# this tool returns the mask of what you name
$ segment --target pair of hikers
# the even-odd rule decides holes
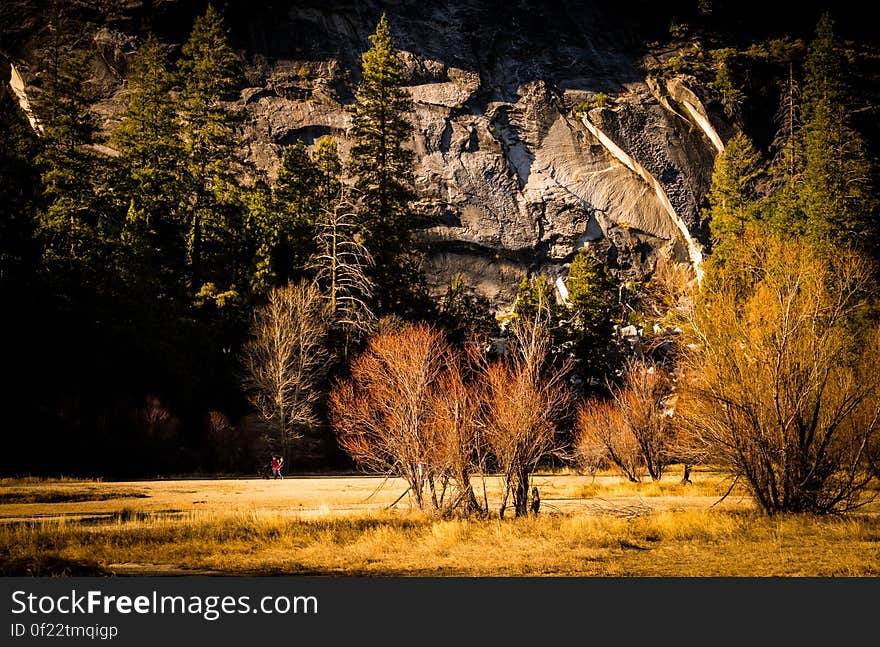
[[[281,474],[281,469],[284,462],[284,458],[280,456],[274,456],[273,454],[272,458],[270,468],[271,466],[271,474],[272,478],[278,479],[283,478]]]

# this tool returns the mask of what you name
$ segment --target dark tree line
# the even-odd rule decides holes
[[[231,48],[222,15],[211,6],[195,20],[188,39],[178,51],[148,36],[131,60],[126,86],[128,108],[107,141],[101,140],[90,110],[89,64],[93,54],[83,27],[57,2],[50,13],[45,60],[29,93],[37,124],[33,130],[7,88],[0,93],[2,199],[0,286],[11,331],[7,367],[14,384],[7,393],[3,472],[114,474],[250,468],[246,461],[225,460],[223,455],[257,455],[266,443],[265,432],[253,422],[239,353],[249,336],[252,312],[276,289],[301,280],[316,281],[330,305],[334,343],[342,356],[354,351],[382,315],[413,318],[433,308],[422,287],[418,258],[411,249],[412,217],[406,205],[411,197],[412,155],[403,146],[411,136],[401,69],[386,18],[382,18],[364,59],[363,80],[352,109],[354,149],[350,161],[341,160],[333,138],[324,138],[309,152],[301,141],[286,148],[274,184],[261,179],[238,155],[243,115],[233,107],[242,81],[239,55]]]

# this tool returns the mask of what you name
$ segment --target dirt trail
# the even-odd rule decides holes
[[[165,518],[186,517],[199,514],[272,512],[301,517],[351,514],[387,508],[407,490],[403,480],[364,476],[339,476],[335,477],[289,477],[282,480],[241,479],[164,480],[103,483],[83,483],[69,482],[14,485],[10,489],[24,491],[38,500],[44,491],[48,500],[62,490],[72,493],[85,491],[93,493],[96,499],[103,496],[102,491],[121,491],[129,495],[99,500],[0,504],[0,523],[63,519],[97,523],[142,516]],[[663,510],[708,509],[721,497],[699,495],[641,496],[637,494],[605,495],[584,497],[582,491],[587,485],[611,486],[621,482],[616,476],[538,475],[534,479],[542,494],[542,506],[546,512],[617,514]],[[492,477],[485,479],[490,504],[498,498],[499,479]],[[740,507],[750,505],[743,496],[731,496],[717,507]],[[405,510],[411,503],[405,496],[395,507]],[[482,479],[474,479],[474,487],[482,494]]]

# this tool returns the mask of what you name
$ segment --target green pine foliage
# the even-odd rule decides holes
[[[181,88],[180,120],[187,158],[185,173],[187,214],[185,219],[187,227],[186,245],[191,294],[197,294],[209,283],[224,294],[247,277],[237,275],[243,266],[236,263],[237,241],[236,232],[240,231],[242,208],[235,172],[242,166],[236,154],[236,144],[233,127],[239,116],[224,103],[236,89],[240,73],[237,56],[229,44],[226,29],[221,15],[210,4],[204,15],[197,17],[188,41],[183,46],[179,69]]]
[[[862,137],[852,126],[848,113],[851,103],[844,81],[844,66],[834,37],[832,19],[825,13],[817,26],[816,37],[810,46],[806,62],[806,76],[803,91],[803,146],[805,163],[803,169],[801,193],[806,232],[817,243],[834,245],[840,243],[865,246],[874,240],[873,214],[876,205],[871,186],[871,170]]]
[[[777,132],[771,147],[772,157],[769,166],[765,194],[766,192],[768,210],[765,219],[773,230],[801,235],[804,230],[804,220],[799,193],[801,176],[804,164],[804,153],[801,137],[801,99],[800,84],[794,73],[794,59],[788,59],[788,75],[782,89],[779,108],[775,117]]]
[[[546,276],[539,275],[533,278],[523,277],[520,282],[514,306],[514,313],[518,318],[529,319],[539,318],[553,326],[557,324],[563,307],[558,304],[556,296],[556,289]]]
[[[876,254],[877,227],[876,222],[877,203],[871,179],[873,172],[863,138],[852,125],[850,114],[852,103],[847,87],[842,55],[833,33],[833,23],[826,13],[819,21],[814,39],[808,47],[802,81],[798,79],[793,60],[787,60],[788,77],[783,85],[776,120],[778,129],[770,150],[771,158],[767,166],[744,134],[738,134],[730,140],[724,153],[717,158],[711,187],[708,194],[710,225],[716,265],[724,262],[723,257],[752,224],[786,236],[806,236],[816,245],[830,249],[840,246],[855,247]]]
[[[594,258],[586,248],[582,248],[575,256],[570,267],[565,283],[568,290],[568,300],[572,308],[583,313],[589,313],[596,318],[607,318],[616,307],[618,300],[619,283],[607,266]]]
[[[486,303],[471,292],[460,273],[457,272],[440,301],[438,309],[440,325],[447,331],[447,339],[454,344],[462,345],[476,341],[486,342],[499,333],[497,320]]]
[[[372,47],[362,55],[362,78],[352,110],[352,146],[349,173],[355,178],[361,204],[365,243],[374,260],[373,272],[378,308],[381,313],[407,310],[412,285],[418,280],[411,256],[413,221],[408,205],[413,195],[413,152],[404,147],[412,138],[413,128],[406,116],[412,108],[411,98],[406,90],[402,66],[384,13],[371,39]]]
[[[85,85],[89,72],[91,53],[82,30],[64,11],[53,5],[49,20],[51,38],[45,58],[46,66],[41,75],[39,91],[33,94],[32,103],[41,137],[36,161],[41,173],[42,197],[37,224],[37,233],[43,247],[43,260],[47,271],[56,277],[67,276],[71,282],[93,282],[105,245],[106,222],[102,222],[93,208],[97,162],[87,147],[93,143],[94,124],[89,111],[89,99]]]
[[[573,259],[565,283],[568,293],[568,310],[565,324],[571,355],[578,361],[580,374],[587,384],[601,384],[605,378],[613,375],[620,361],[620,353],[615,334],[615,325],[620,324],[620,283],[606,265],[598,261],[586,248],[581,248]]]
[[[342,165],[339,154],[337,142],[332,136],[327,135],[318,139],[311,157],[317,177],[316,189],[316,197],[319,211],[326,211],[331,210],[339,199],[342,186],[341,180],[342,172]]]
[[[594,258],[587,249],[582,249],[575,255],[564,283],[569,294],[563,304],[557,298],[556,287],[546,276],[540,275],[531,279],[524,277],[520,282],[514,308],[514,315],[519,318],[529,319],[540,318],[551,333],[552,355],[558,359],[574,360],[573,370],[586,389],[602,389],[607,378],[612,379],[622,358],[615,329],[621,323],[620,290],[619,282],[607,266]]]
[[[282,243],[285,247],[289,265],[288,272],[302,273],[314,251],[314,242],[313,231],[319,215],[320,206],[319,197],[321,178],[320,172],[302,140],[297,140],[294,144],[285,148],[274,189],[274,194],[279,210],[279,225],[282,230]]]
[[[0,86],[0,131],[3,135],[0,139],[0,295],[5,295],[8,290],[19,289],[31,280],[37,261],[38,249],[34,240],[34,212],[39,184],[39,175],[33,161],[38,145],[37,139],[16,99],[6,84]]]
[[[319,178],[318,171],[303,141],[299,140],[287,147],[283,153],[274,189],[276,199],[291,211],[292,217],[307,221],[313,221],[317,206],[317,193]]]
[[[283,270],[286,260],[280,252],[284,229],[280,210],[273,196],[272,190],[267,183],[260,181],[246,192],[246,211],[245,232],[252,259],[249,274],[250,292],[255,295],[265,296],[273,286],[280,285],[279,275]]]
[[[723,254],[724,249],[741,238],[749,224],[760,218],[757,187],[763,176],[762,159],[749,138],[740,131],[728,141],[725,150],[716,159],[710,188],[707,197],[709,203],[710,233],[715,254]]]
[[[120,255],[120,263],[124,272],[143,289],[151,290],[153,298],[175,296],[181,292],[180,278],[184,273],[185,256],[184,251],[185,230],[182,226],[184,185],[181,170],[186,162],[176,119],[177,106],[170,93],[174,81],[165,52],[161,44],[151,35],[143,44],[132,62],[128,78],[129,106],[111,140],[112,145],[119,151],[119,184],[122,197],[129,205]],[[137,262],[137,269],[124,267]]]

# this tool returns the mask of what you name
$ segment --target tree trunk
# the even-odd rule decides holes
[[[508,497],[510,490],[510,485],[509,480],[506,485],[504,493],[500,504],[499,513],[500,518],[503,519],[505,514],[506,505]]]
[[[523,468],[516,477],[514,493],[515,516],[519,517],[527,515],[528,511],[529,483],[529,471]]]

